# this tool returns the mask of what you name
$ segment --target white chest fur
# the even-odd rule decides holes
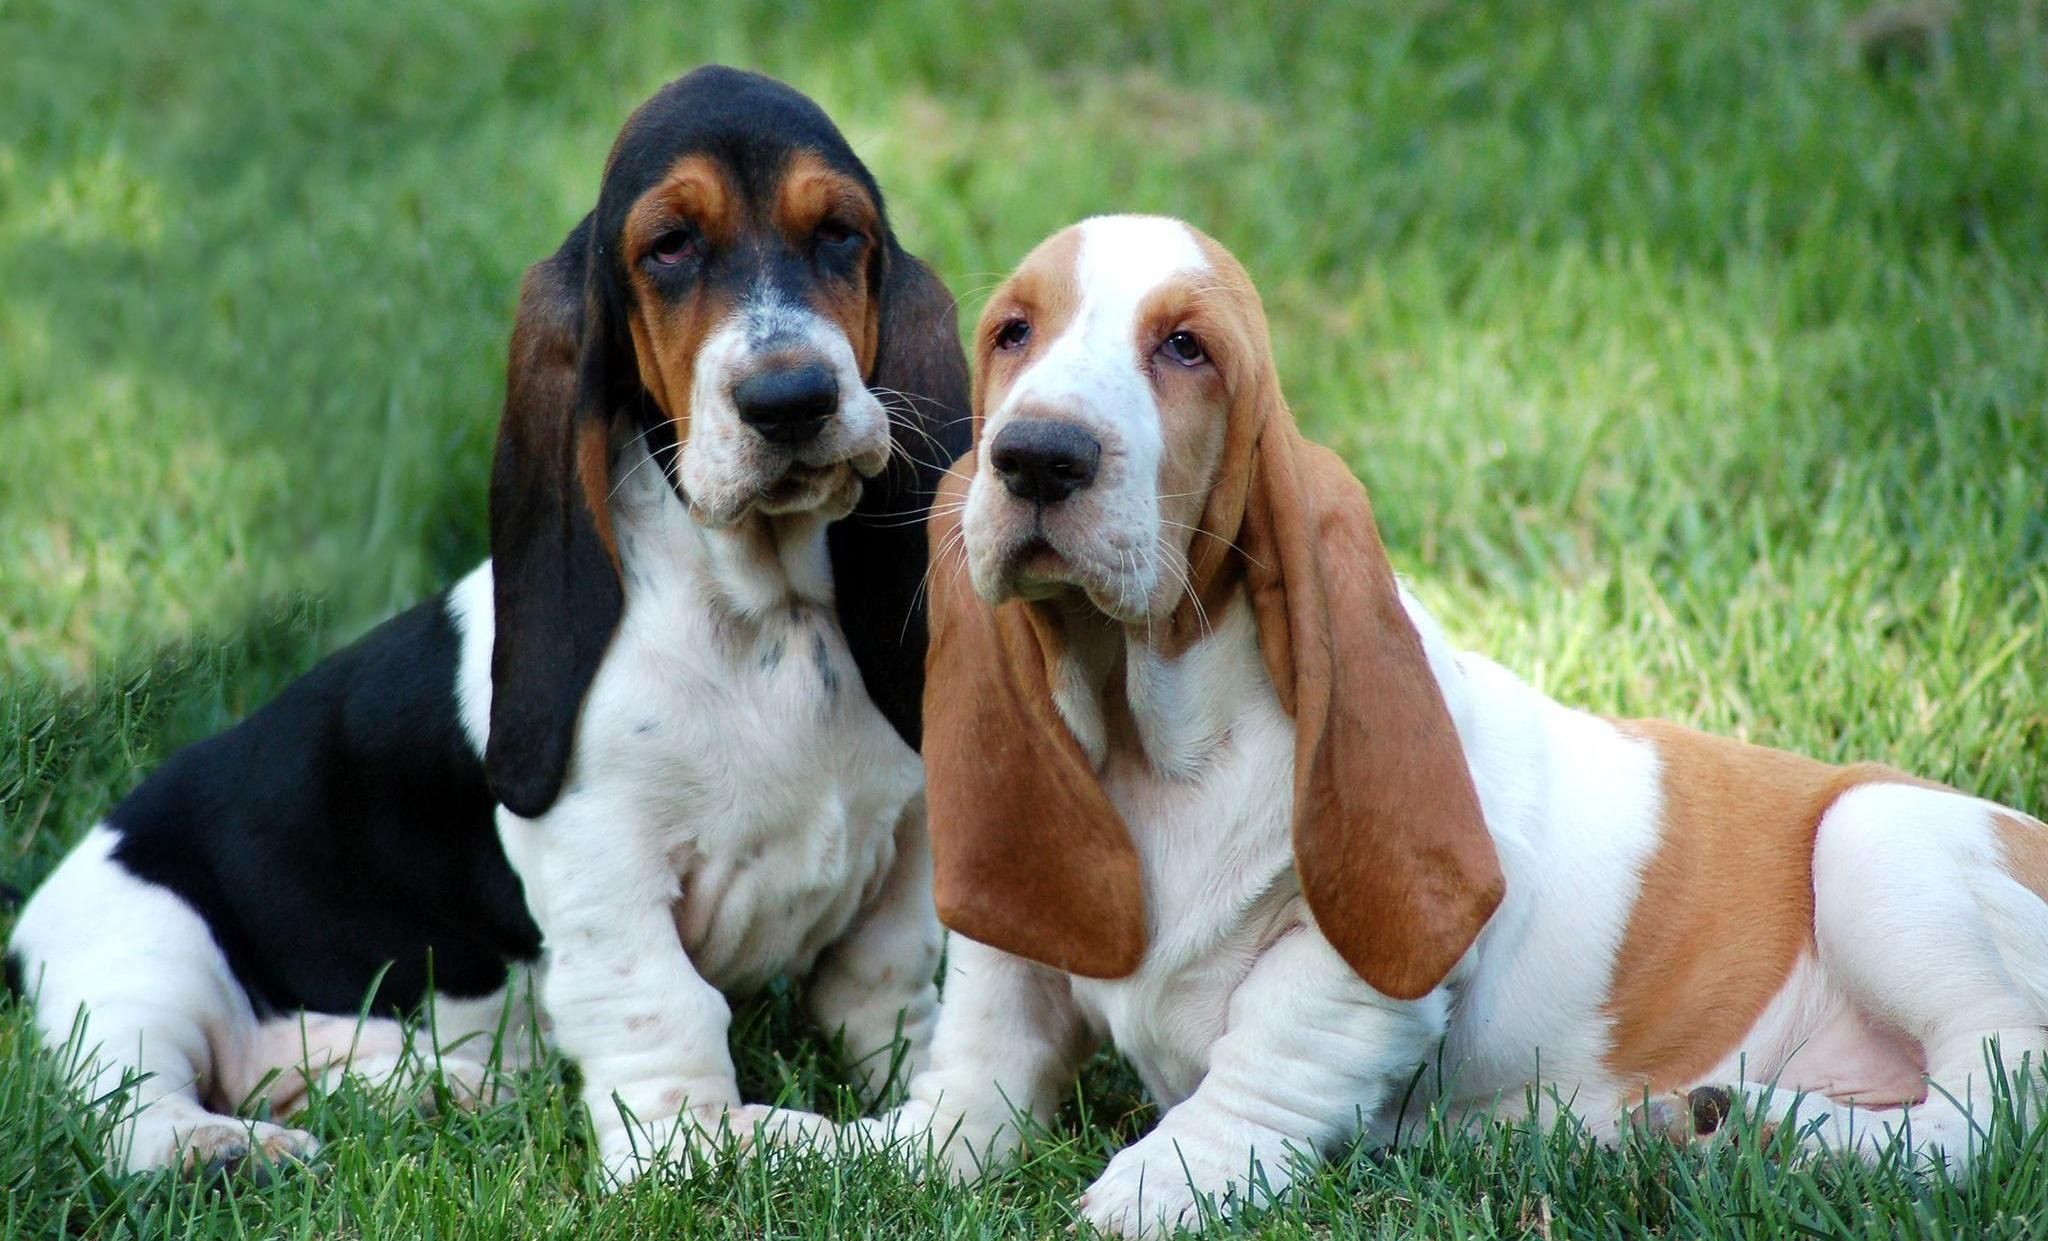
[[[699,975],[726,992],[750,990],[778,973],[804,970],[872,899],[895,858],[897,823],[922,786],[918,760],[868,699],[836,618],[822,522],[800,517],[711,532],[694,523],[656,470],[627,461],[612,502],[625,589],[625,613],[585,701],[561,806],[579,807],[562,829],[590,834],[578,847],[644,858],[649,882],[666,884],[677,932]],[[472,612],[463,678],[465,720],[480,745],[488,711],[489,565],[461,585],[457,603]],[[519,833],[507,832],[506,845],[521,870]],[[546,901],[548,893],[528,891],[529,902]],[[536,824],[552,830],[558,813]]]
[[[1213,633],[1171,663],[1136,645],[1125,655],[1125,693],[1142,753],[1104,744],[1098,697],[1061,694],[1062,713],[1098,759],[1105,789],[1126,823],[1141,861],[1149,947],[1141,969],[1127,978],[1108,981],[1073,979],[1074,994],[1083,1011],[1126,1055],[1160,1103],[1168,1107],[1191,1093],[1207,1070],[1210,1047],[1223,1030],[1231,996],[1267,944],[1308,917],[1291,863],[1293,728],[1266,675],[1250,610],[1239,600],[1216,619]]]

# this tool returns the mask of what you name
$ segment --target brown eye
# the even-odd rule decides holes
[[[649,256],[653,262],[661,266],[673,266],[698,255],[699,248],[694,230],[679,228],[670,230],[657,237],[649,249]]]
[[[1207,360],[1207,355],[1198,339],[1190,331],[1180,330],[1169,335],[1161,344],[1160,350],[1178,364],[1189,367],[1196,366]]]
[[[814,243],[821,248],[834,249],[842,248],[858,239],[854,230],[842,222],[828,219],[820,223],[814,232]]]
[[[1024,344],[1029,338],[1031,330],[1030,324],[1022,318],[1013,318],[1003,323],[993,336],[996,349],[1005,351],[1012,350]]]

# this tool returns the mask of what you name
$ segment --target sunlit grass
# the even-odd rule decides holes
[[[0,755],[0,881],[29,887],[99,812],[169,750],[241,716],[334,644],[450,579],[484,553],[483,488],[516,280],[588,207],[609,139],[632,104],[688,65],[719,58],[779,73],[821,99],[882,178],[903,237],[942,271],[971,317],[985,289],[1042,234],[1093,211],[1181,213],[1235,248],[1266,292],[1288,395],[1310,431],[1340,448],[1372,489],[1393,558],[1454,634],[1570,701],[1621,714],[1657,714],[1830,758],[1875,758],[2039,811],[2048,799],[2048,29],[2021,0],[1952,7],[1927,39],[1872,55],[1847,33],[1862,10],[1833,4],[1241,5],[707,5],[78,3],[0,0]],[[256,1191],[94,1180],[80,1154],[91,1138],[13,1013],[0,1015],[0,1234],[351,1235],[1051,1234],[1107,1151],[1149,1120],[1129,1073],[1104,1060],[1026,1167],[978,1193],[913,1187],[885,1165],[738,1162],[703,1179],[600,1200],[560,1075],[483,1114],[428,1117],[349,1093],[315,1107],[327,1170]],[[1362,1153],[1312,1178],[1300,1207],[1259,1221],[1262,1235],[1768,1235],[1790,1230],[2023,1235],[2048,1193],[2042,1131],[2016,1135],[1964,1183],[1771,1157],[1753,1143],[1707,1154],[1593,1151],[1571,1132],[1427,1133],[1392,1156]],[[834,1107],[832,1060],[780,993],[751,1008],[734,1033],[752,1093]]]

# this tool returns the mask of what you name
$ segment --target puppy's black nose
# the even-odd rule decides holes
[[[995,436],[990,451],[991,464],[1007,489],[1015,496],[1045,504],[1056,503],[1091,485],[1097,476],[1102,444],[1091,432],[1066,420],[1028,419],[1011,423]]]
[[[731,391],[740,419],[764,438],[779,445],[794,446],[814,438],[839,407],[838,381],[832,372],[820,363],[807,364],[756,373],[736,383]]]

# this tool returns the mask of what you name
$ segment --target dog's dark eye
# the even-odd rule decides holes
[[[1161,351],[1180,365],[1191,367],[1198,365],[1207,360],[1207,356],[1199,340],[1190,331],[1180,330],[1169,335],[1160,346]]]
[[[840,221],[828,219],[819,224],[814,233],[815,244],[821,248],[830,249],[844,248],[858,239],[858,234],[849,226]]]
[[[996,330],[993,340],[996,349],[1007,351],[1019,347],[1029,339],[1031,328],[1029,322],[1021,318],[1013,318],[1006,321]]]
[[[655,239],[648,252],[649,259],[661,266],[673,266],[698,255],[700,249],[695,231],[685,228],[670,229]]]

